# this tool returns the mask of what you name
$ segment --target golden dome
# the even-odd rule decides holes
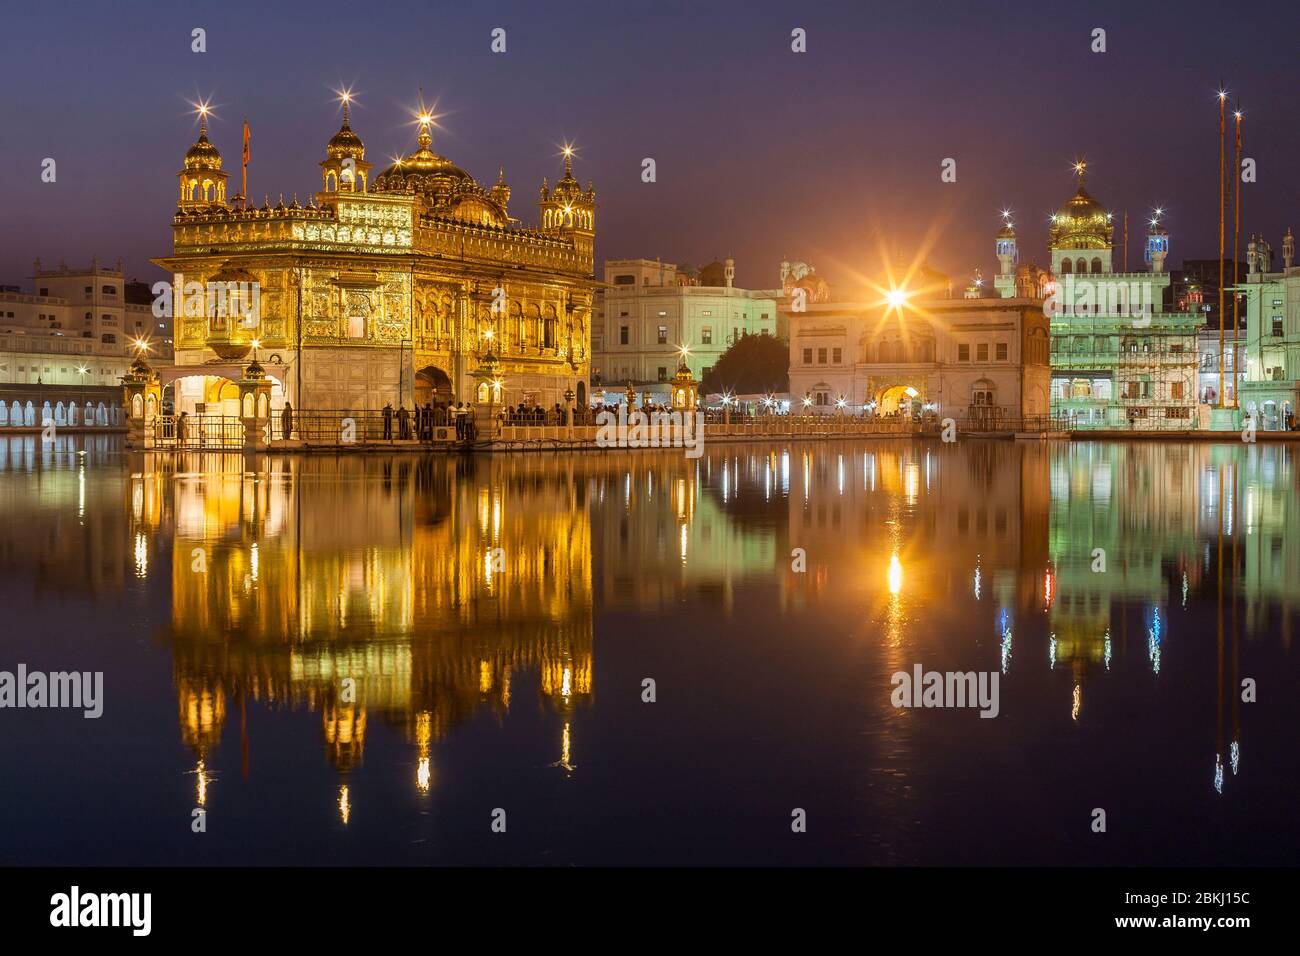
[[[1016,238],[1016,233],[1010,222],[1005,222],[996,235],[998,239],[1012,239]]]
[[[416,192],[428,195],[440,193],[445,196],[450,193],[453,185],[465,182],[476,185],[471,175],[446,158],[430,150],[431,137],[426,126],[422,127],[418,138],[419,148],[388,167],[374,180],[373,192],[404,192],[409,188]]]
[[[360,138],[350,127],[346,118],[341,128],[327,143],[327,157],[334,159],[350,157],[356,159],[364,159],[364,145]]]
[[[187,169],[220,169],[222,164],[222,158],[216,147],[207,139],[205,127],[201,131],[198,139],[185,154],[184,165]]]
[[[1110,215],[1102,204],[1089,195],[1084,186],[1081,172],[1078,190],[1073,197],[1061,206],[1051,218],[1049,244],[1054,249],[1108,249],[1112,244],[1113,229]]]

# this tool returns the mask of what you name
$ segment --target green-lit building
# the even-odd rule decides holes
[[[1148,272],[1114,272],[1114,226],[1112,214],[1084,188],[1084,164],[1078,163],[1078,191],[1051,216],[1050,241],[1051,292],[1045,303],[1051,317],[1051,407],[1053,414],[1069,417],[1077,428],[1189,429],[1200,427],[1197,399],[1197,330],[1201,318],[1197,313],[1166,311],[1163,299],[1171,278],[1163,271],[1170,237],[1155,215],[1149,222],[1144,242]],[[1015,230],[1008,213],[996,240],[1000,269],[994,285],[1003,297],[1016,296],[1018,251]]]
[[[1294,416],[1300,404],[1300,269],[1295,264],[1293,235],[1289,229],[1283,240],[1283,270],[1271,272],[1271,249],[1265,239],[1252,237],[1247,246],[1248,273],[1244,284],[1235,288],[1246,294],[1246,381],[1241,385],[1243,415],[1255,417],[1259,429],[1276,430],[1287,428],[1288,414]]]

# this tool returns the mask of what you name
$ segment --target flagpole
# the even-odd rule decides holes
[[[244,198],[244,207],[247,208],[247,179],[249,155],[249,142],[250,138],[247,118],[245,117],[244,122],[242,152],[242,194]]]
[[[1218,407],[1225,408],[1224,395],[1224,360],[1225,338],[1224,291],[1225,269],[1224,257],[1225,251],[1225,162],[1225,107],[1226,93],[1221,90],[1218,95],[1220,107],[1220,197],[1219,210],[1220,214],[1219,235],[1219,286],[1218,299],[1219,321],[1219,347],[1218,370],[1219,376]]]
[[[1239,406],[1239,397],[1237,393],[1237,384],[1240,380],[1238,365],[1240,356],[1239,343],[1239,295],[1236,289],[1239,281],[1239,257],[1241,182],[1241,151],[1242,147],[1241,132],[1242,115],[1239,100],[1235,112],[1235,137],[1236,159],[1234,173],[1235,186],[1234,213],[1234,242],[1233,277],[1234,281],[1233,304],[1233,348],[1234,360],[1232,369],[1234,385],[1233,406]]]

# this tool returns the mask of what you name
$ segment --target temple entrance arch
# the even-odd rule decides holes
[[[896,413],[904,417],[919,417],[922,403],[922,392],[913,385],[899,384],[882,388],[876,398],[877,414],[882,416]]]
[[[454,391],[451,380],[446,371],[436,366],[427,366],[415,372],[415,401],[418,406],[438,402],[451,403],[454,397]]]

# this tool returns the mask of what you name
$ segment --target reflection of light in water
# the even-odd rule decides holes
[[[563,698],[568,699],[572,693],[572,670],[570,665],[565,665],[562,674],[560,693]]]
[[[897,553],[891,556],[888,569],[888,584],[891,595],[898,595],[901,590],[903,575],[903,571],[899,557]]]
[[[493,679],[491,666],[489,662],[481,659],[479,669],[479,687],[480,693],[487,693],[491,691],[493,684]]]
[[[415,735],[418,751],[418,758],[416,779],[418,792],[428,793],[431,785],[431,762],[429,754],[430,744],[432,737],[432,714],[426,710],[417,714]]]
[[[84,460],[78,465],[78,517],[84,517],[85,513],[85,471]]]
[[[194,772],[196,777],[197,802],[200,807],[206,806],[207,791],[210,779],[206,769],[204,760],[200,759]]]
[[[148,566],[148,554],[147,539],[143,533],[137,533],[134,540],[134,551],[135,571],[136,577],[143,579],[147,576]]]
[[[351,808],[349,789],[348,785],[340,785],[338,800],[337,804],[342,822],[346,825],[350,822]]]
[[[1004,675],[1008,673],[1012,652],[1012,631],[1008,628],[1003,631],[1001,646],[1001,671]]]
[[[1161,656],[1161,622],[1158,608],[1153,610],[1152,624],[1148,631],[1148,651],[1154,673],[1159,673]]]
[[[1109,670],[1112,657],[1112,639],[1108,628],[1104,636],[1104,661],[1105,669]]]
[[[781,455],[781,475],[782,491],[783,495],[788,496],[790,488],[790,454],[788,450]]]
[[[1182,607],[1186,609],[1189,590],[1188,577],[1186,572],[1184,571],[1182,575],[1181,593],[1182,597]]]
[[[1224,773],[1220,754],[1216,754],[1215,760],[1214,783],[1214,788],[1216,792],[1221,794],[1223,789]]]
[[[1253,483],[1247,486],[1246,495],[1245,509],[1246,523],[1246,534],[1249,535],[1253,534],[1254,524],[1255,496],[1255,489]]]
[[[1053,632],[1050,638],[1049,643],[1049,669],[1054,669],[1056,661],[1056,657],[1057,641]]]
[[[562,730],[560,759],[549,766],[558,767],[570,772],[577,768],[571,762],[572,750],[571,725],[569,721],[565,720]]]
[[[863,491],[869,490],[874,492],[876,485],[876,460],[874,456],[864,452],[863,461],[864,470],[863,474],[864,480]]]
[[[1044,598],[1046,607],[1050,608],[1052,603],[1054,592],[1054,584],[1052,571],[1049,566],[1045,573],[1044,582]]]
[[[631,474],[630,470],[625,477],[624,492],[625,505],[630,504],[631,490]]]
[[[724,464],[722,468],[721,491],[722,500],[724,504],[729,501],[730,493],[730,469]]]
[[[1235,740],[1230,743],[1230,761],[1233,774],[1236,775],[1238,771],[1239,759],[1240,753],[1239,742]]]
[[[258,545],[254,542],[250,548],[250,575],[253,582],[258,580],[260,562],[259,557]]]
[[[845,472],[843,454],[837,456],[837,478],[838,494],[843,496],[845,488]]]
[[[680,557],[683,564],[686,563],[688,547],[688,525],[684,522],[680,527]]]
[[[1077,721],[1081,708],[1081,685],[1075,684],[1073,691],[1073,697],[1071,715],[1072,719]]]
[[[920,481],[919,468],[916,463],[909,463],[906,467],[904,475],[904,495],[906,500],[909,505],[915,505],[919,495],[919,487]]]
[[[974,572],[973,585],[974,595],[977,601],[981,596],[981,569],[977,558],[977,564]]]

